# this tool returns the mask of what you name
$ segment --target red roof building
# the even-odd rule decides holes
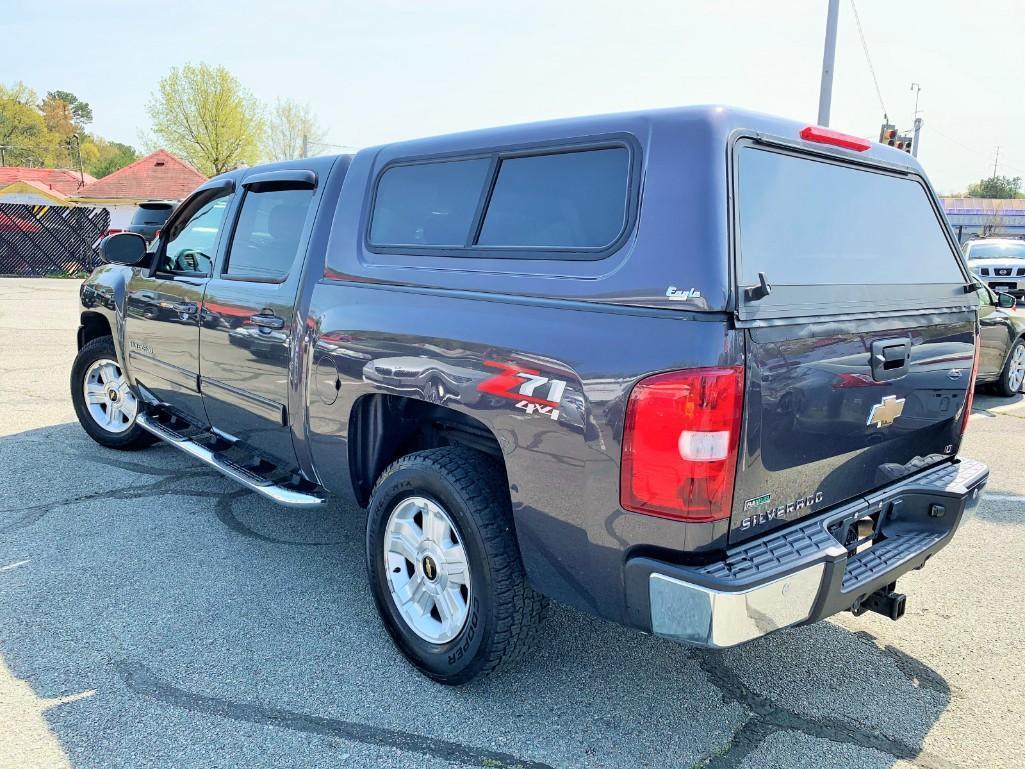
[[[81,189],[82,183],[79,172],[68,169],[34,168],[27,167],[0,167],[0,190],[18,182],[31,183],[32,187],[54,193],[59,197],[73,195]],[[84,180],[86,185],[98,181],[93,177],[84,173]]]
[[[159,150],[98,180],[94,180],[75,192],[73,196],[77,202],[89,203],[108,202],[139,202],[149,200],[181,200],[208,179],[189,164],[165,150]]]

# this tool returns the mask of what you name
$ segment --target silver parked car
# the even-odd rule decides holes
[[[987,238],[970,241],[964,245],[965,256],[970,270],[985,284],[998,293],[1010,293],[1020,298],[1025,297],[1025,241],[1014,239]]]

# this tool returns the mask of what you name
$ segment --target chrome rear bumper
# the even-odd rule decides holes
[[[684,582],[662,574],[652,574],[650,580],[650,594],[652,629],[655,634],[674,640],[714,648],[734,646],[810,618],[822,581],[824,566],[820,563],[760,586],[737,592],[726,592]]]
[[[737,645],[786,627],[816,621],[854,606],[907,571],[920,567],[948,542],[968,511],[975,507],[988,477],[988,468],[980,462],[964,459],[924,471],[882,490],[728,551],[723,560],[698,568],[681,567],[647,558],[630,559],[626,570],[628,601],[633,597],[647,601],[648,629],[659,636],[704,647],[719,648]],[[837,522],[872,515],[877,516],[879,538],[871,548],[851,555],[829,530]]]

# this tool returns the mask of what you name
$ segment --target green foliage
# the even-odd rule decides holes
[[[86,172],[97,178],[101,178],[137,160],[139,156],[136,150],[131,146],[117,142],[109,141],[97,136],[91,136],[82,143],[81,148],[83,165]]]
[[[51,90],[41,102],[36,93],[21,82],[8,86],[0,85],[0,140],[6,165],[39,166],[78,168],[77,136],[84,170],[95,177],[102,177],[134,161],[138,156],[137,152],[130,146],[85,133],[84,126],[93,120],[92,108],[69,91]]]
[[[970,185],[967,192],[967,197],[1007,199],[1024,197],[1021,191],[1022,181],[1021,177],[994,176]]]
[[[0,143],[3,147],[6,165],[43,166],[53,162],[60,153],[60,137],[54,136],[47,126],[43,116],[36,106],[37,98],[35,92],[19,82],[9,87],[0,84]]]
[[[244,164],[259,162],[264,138],[263,111],[258,101],[222,66],[216,67],[202,63],[173,68],[161,81],[146,106],[152,123],[152,132],[168,150],[185,158],[204,174],[215,175]]]

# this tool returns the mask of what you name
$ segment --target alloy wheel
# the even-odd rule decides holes
[[[440,505],[424,497],[414,496],[400,500],[389,515],[384,538],[384,560],[389,588],[395,605],[404,622],[419,636],[430,643],[443,644],[454,640],[461,632],[469,615],[470,587],[468,559],[457,529],[451,517]]]
[[[89,415],[99,427],[111,433],[122,433],[128,430],[134,425],[138,411],[138,402],[135,395],[131,392],[128,381],[118,364],[110,359],[99,359],[92,363],[86,372],[83,383],[84,396]]]
[[[1015,392],[1020,392],[1025,381],[1025,345],[1017,346],[1009,363],[1008,382],[1010,389]]]

